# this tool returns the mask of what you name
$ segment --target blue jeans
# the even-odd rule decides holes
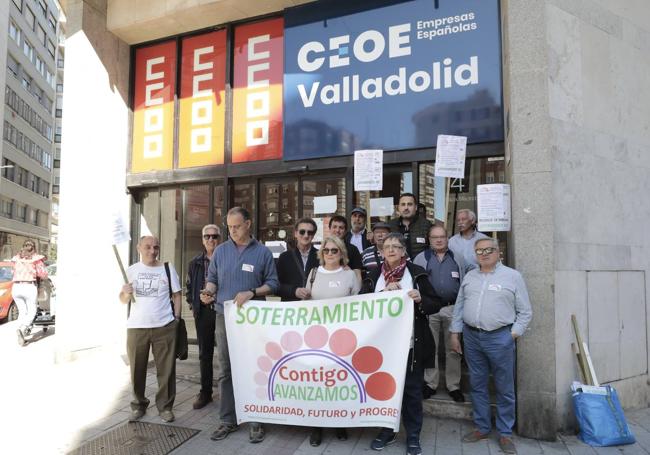
[[[515,420],[514,364],[515,358],[515,345],[509,326],[490,333],[474,331],[465,327],[463,331],[464,341],[464,351],[470,374],[471,396],[473,406],[474,422],[481,433],[486,434],[491,431],[491,417],[488,387],[489,374],[492,373],[496,389],[496,404],[497,408],[496,427],[499,433],[504,436],[511,435]]]

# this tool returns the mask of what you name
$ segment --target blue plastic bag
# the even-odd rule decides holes
[[[584,386],[577,388],[573,396],[574,407],[580,430],[578,436],[582,441],[591,446],[611,446],[635,443],[635,438],[628,426],[615,390],[610,386],[597,387]]]

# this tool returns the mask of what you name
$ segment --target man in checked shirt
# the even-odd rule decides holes
[[[462,354],[459,337],[463,332],[465,356],[469,369],[475,429],[463,437],[463,442],[474,442],[487,438],[491,430],[490,407],[488,388],[489,373],[493,374],[496,391],[497,410],[496,425],[499,435],[499,446],[504,453],[517,453],[511,438],[515,417],[514,370],[515,352],[515,340],[524,333],[532,317],[532,311],[526,287],[521,274],[499,262],[499,248],[496,240],[489,238],[476,240],[475,251],[479,266],[466,274],[459,291],[450,328],[452,350]]]

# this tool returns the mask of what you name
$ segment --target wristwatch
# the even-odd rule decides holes
[[[252,288],[250,288],[249,291],[253,293],[253,298],[257,297],[256,288],[254,287]]]

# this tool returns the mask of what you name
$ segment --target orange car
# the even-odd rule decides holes
[[[12,321],[18,319],[18,309],[13,300],[11,292],[12,288],[13,266],[13,262],[2,261],[0,264],[0,321],[5,320]]]

